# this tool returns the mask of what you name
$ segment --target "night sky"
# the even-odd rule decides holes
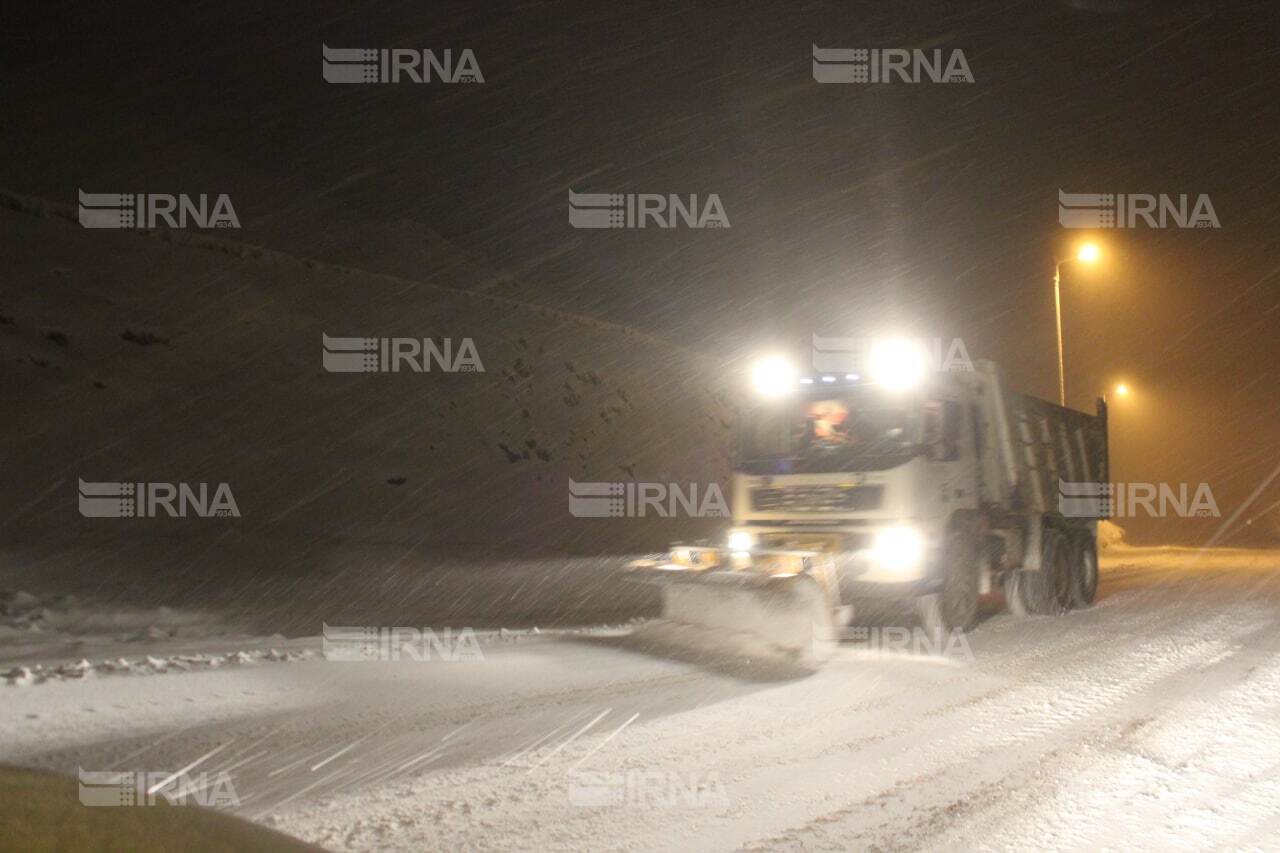
[[[1047,1],[1016,3],[392,3],[222,4],[44,4],[39,11],[5,11],[0,187],[70,203],[77,189],[230,192],[244,227],[240,239],[355,265],[337,234],[357,224],[442,239],[492,272],[486,278],[448,281],[408,251],[373,251],[357,265],[463,288],[480,288],[627,323],[720,359],[731,372],[754,350],[782,345],[805,357],[810,336],[896,332],[963,340],[972,356],[998,360],[1018,390],[1056,397],[1051,269],[1085,234],[1058,226],[1057,191],[1209,195],[1221,229],[1108,229],[1094,234],[1107,256],[1097,270],[1067,268],[1063,280],[1068,404],[1091,410],[1093,397],[1124,380],[1135,393],[1112,406],[1113,480],[1209,483],[1226,518],[1271,474],[1280,454],[1280,121],[1276,5],[1269,3]],[[478,85],[333,86],[321,78],[321,46],[473,49],[486,81]],[[725,230],[574,231],[566,220],[568,191],[718,194],[732,226]],[[819,85],[811,75],[812,46],[963,50],[975,84]],[[1280,539],[1280,481],[1275,481],[1240,516],[1258,520],[1225,544],[1273,544]],[[1134,522],[1135,539],[1195,543],[1209,539],[1222,520]]]

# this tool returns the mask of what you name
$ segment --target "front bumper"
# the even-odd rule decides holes
[[[876,529],[865,529],[857,536],[842,539],[864,546],[849,550],[828,550],[758,547],[737,551],[719,547],[674,545],[666,560],[644,561],[631,566],[639,578],[661,584],[695,582],[741,587],[767,587],[804,574],[812,576],[836,598],[845,602],[858,598],[909,598],[938,591],[942,583],[936,572],[928,571],[936,556],[929,550],[917,564],[904,569],[887,566],[877,559],[871,545]],[[752,530],[761,540],[780,535],[796,539],[793,531]],[[841,537],[827,536],[832,543],[841,541]]]
[[[628,568],[639,576],[659,583],[699,581],[747,586],[765,586],[773,582],[803,575],[828,575],[832,568],[832,555],[821,551],[753,548],[746,551],[732,551],[722,547],[673,545],[666,560],[635,562]]]
[[[841,580],[854,581],[865,587],[883,586],[904,589],[929,581],[937,556],[937,545],[915,520],[895,518],[879,520],[865,525],[836,527],[832,526],[813,527],[757,525],[735,527],[734,531],[747,533],[767,548],[780,546],[805,547],[826,553],[835,561]],[[909,532],[916,541],[917,554],[906,562],[893,558],[901,555],[879,551],[882,534]]]

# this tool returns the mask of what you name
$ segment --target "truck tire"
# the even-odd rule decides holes
[[[1097,551],[1094,537],[1087,531],[1078,531],[1072,538],[1071,583],[1071,607],[1081,608],[1090,606],[1095,601],[1099,578]]]
[[[1062,531],[1046,531],[1045,544],[1044,571],[1048,572],[1047,580],[1051,589],[1053,610],[1049,611],[1056,614],[1064,613],[1072,607],[1073,566],[1075,549],[1071,537]]]
[[[975,537],[968,530],[956,529],[949,533],[942,559],[943,577],[943,591],[919,597],[916,603],[918,616],[925,630],[938,641],[955,630],[968,631],[976,621],[978,610],[979,586],[979,554]]]
[[[1049,604],[1052,597],[1044,577],[1044,573],[1020,570],[1012,570],[1007,573],[1004,586],[1006,602],[1010,612],[1020,619],[1035,615],[1043,615],[1054,611]]]
[[[1069,574],[1065,568],[1067,561],[1062,536],[1056,531],[1048,529],[1043,530],[1041,571],[1014,570],[1007,573],[1005,581],[1005,594],[1007,606],[1016,617],[1023,618],[1032,615],[1055,615],[1063,611],[1069,587]]]

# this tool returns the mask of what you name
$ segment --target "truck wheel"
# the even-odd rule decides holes
[[[1072,606],[1072,597],[1074,544],[1068,535],[1058,531],[1046,531],[1045,548],[1042,571],[1048,573],[1046,580],[1051,589],[1050,613],[1057,614],[1065,612]]]
[[[1052,597],[1042,572],[1012,570],[1007,573],[1004,586],[1006,602],[1009,609],[1017,618],[1024,618],[1033,615],[1040,615],[1053,612],[1049,604]]]
[[[1013,570],[1007,573],[1004,587],[1007,606],[1016,617],[1023,618],[1033,615],[1056,615],[1062,611],[1062,607],[1059,603],[1055,580],[1058,573],[1054,558],[1054,552],[1050,549],[1040,571]]]
[[[1007,573],[1005,581],[1005,593],[1007,605],[1015,616],[1024,617],[1031,615],[1055,615],[1063,612],[1068,605],[1070,594],[1070,562],[1067,545],[1068,541],[1059,531],[1046,527],[1042,533],[1041,571],[1014,570]]]
[[[1070,598],[1072,607],[1082,608],[1090,605],[1095,601],[1099,577],[1097,553],[1094,537],[1086,531],[1081,531],[1072,537],[1071,584]]]
[[[977,618],[979,590],[979,560],[977,544],[969,531],[955,530],[949,534],[943,557],[944,584],[942,592],[922,596],[917,599],[917,612],[924,629],[935,638],[940,639],[954,630],[965,631],[972,627]]]

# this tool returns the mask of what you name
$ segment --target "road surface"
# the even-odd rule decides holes
[[[239,805],[230,811],[331,849],[634,849],[638,850],[823,849],[1280,849],[1280,553],[1127,548],[1106,559],[1098,604],[1063,616],[1020,620],[1000,611],[942,654],[894,647],[892,631],[844,643],[828,666],[810,677],[788,677],[744,663],[713,665],[652,654],[623,631],[540,635],[481,645],[483,660],[272,663],[147,677],[117,676],[0,689],[0,760],[54,770],[190,770],[231,778]]]

